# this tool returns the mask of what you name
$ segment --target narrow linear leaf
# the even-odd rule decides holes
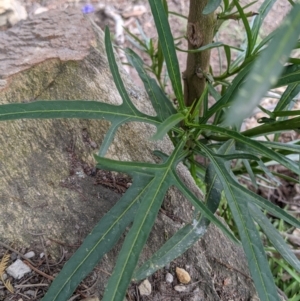
[[[227,201],[230,207],[235,222],[238,228],[239,233],[248,262],[248,265],[259,296],[261,301],[279,301],[279,299],[273,277],[269,268],[263,245],[261,241],[257,230],[247,207],[247,200],[234,192],[229,184],[229,183],[233,181],[235,182],[227,171],[222,160],[216,158],[209,148],[204,145],[201,145],[202,149],[207,155],[213,165],[223,187]]]
[[[277,142],[265,141],[261,141],[261,143],[268,147],[270,147],[279,150],[286,150],[292,153],[300,153],[300,145],[293,143],[283,143]]]
[[[158,85],[154,79],[150,77],[144,68],[143,60],[132,50],[127,48],[125,51],[128,61],[134,66],[143,82],[145,89],[148,94],[154,108],[157,113],[160,120],[163,121],[171,115],[177,112],[176,110],[162,89]]]
[[[100,221],[93,230],[86,238],[80,247],[67,262],[64,266],[62,270],[53,282],[43,299],[43,301],[64,301],[68,299],[82,280],[87,276],[106,253],[113,247],[128,225],[133,219],[137,211],[139,204],[139,199],[143,196],[150,186],[151,178],[141,174],[137,182],[133,180],[133,185],[129,188],[125,194],[118,202]]]
[[[279,207],[275,205],[269,201],[242,186],[235,182],[231,182],[230,184],[235,193],[240,195],[246,199],[250,202],[252,202],[259,206],[261,208],[267,211],[278,218],[283,220],[293,226],[300,228],[300,221]]]
[[[248,146],[254,150],[259,154],[266,157],[271,158],[281,164],[287,167],[287,168],[300,175],[300,171],[297,165],[292,161],[278,153],[266,147],[258,141],[254,140],[251,139],[234,131],[219,127],[212,125],[206,125],[202,124],[198,126],[200,127],[199,128],[205,129],[218,133],[222,134],[235,140],[247,146]]]
[[[268,123],[262,125],[242,132],[243,135],[249,137],[255,137],[262,136],[273,133],[282,132],[290,130],[298,130],[300,126],[300,117],[296,117],[296,118]],[[282,115],[281,112],[277,111],[279,112],[273,113],[275,114]],[[292,116],[294,111],[289,111],[289,115],[290,113]]]
[[[300,262],[287,244],[279,233],[274,227],[269,220],[260,210],[256,205],[250,203],[248,206],[249,209],[251,214],[255,220],[261,228],[275,248],[288,263],[300,273]]]
[[[231,63],[231,50],[229,46],[228,45],[224,45],[224,50],[226,58],[227,63],[226,72],[227,73],[229,73],[229,71]]]
[[[168,72],[172,86],[180,107],[182,109],[184,108],[183,95],[182,89],[181,78],[178,61],[175,48],[174,40],[171,32],[170,27],[167,16],[163,6],[162,1],[153,0],[149,0],[149,2],[154,19],[158,34],[162,51],[164,55],[165,60]]]
[[[202,14],[207,15],[212,13],[220,6],[221,2],[221,0],[209,0],[207,4],[203,10]]]
[[[144,171],[152,174],[154,170],[155,176],[149,189],[150,193],[145,194],[142,200],[138,211],[135,216],[133,224],[129,232],[126,237],[116,263],[113,273],[108,282],[103,299],[103,301],[123,301],[127,288],[130,282],[141,252],[153,226],[158,212],[160,208],[166,192],[172,183],[172,178],[171,176],[178,162],[178,158],[180,158],[182,149],[186,140],[182,140],[172,154],[165,163],[157,165],[153,164],[153,167],[161,165],[165,168],[156,171],[154,169],[152,172],[143,167]]]
[[[237,159],[245,159],[257,161],[261,161],[260,160],[258,157],[251,154],[243,153],[233,153],[229,155],[222,155],[216,154],[215,156],[220,158],[226,161]]]
[[[292,83],[294,84],[290,84],[285,90],[276,106],[274,110],[274,112],[281,111],[285,110],[293,101],[295,97],[299,94],[300,90],[300,86],[299,83]]]
[[[129,109],[130,108],[132,112],[132,113],[136,113],[138,116],[138,111],[131,101],[129,96],[126,90],[118,70],[118,68],[114,54],[111,41],[110,36],[109,28],[107,26],[105,29],[105,46],[108,60],[110,69],[113,76],[114,82],[121,97],[124,103],[126,103]]]
[[[248,57],[254,44],[255,43],[253,39],[251,30],[247,17],[244,12],[244,10],[240,5],[238,0],[233,0],[234,3],[239,13],[245,28],[247,39],[247,44],[246,42],[247,47],[246,51],[245,56]]]
[[[257,189],[257,186],[256,177],[251,167],[251,165],[250,165],[248,160],[242,160],[248,174],[255,189]]]
[[[81,101],[83,100],[73,101],[58,100],[56,101],[37,101],[29,103],[17,103],[0,105],[0,121],[22,119],[42,119],[65,118],[97,119],[101,120],[105,119],[111,122],[115,122],[126,121],[130,118],[131,121],[137,121],[149,123],[155,125],[159,125],[161,122],[155,117],[149,116],[139,112],[137,114],[133,113],[125,104],[118,106],[95,101]]]
[[[172,115],[169,117],[161,124],[157,127],[157,131],[155,135],[153,135],[152,139],[154,140],[158,140],[163,139],[164,136],[175,126],[181,121],[186,118],[185,117],[182,113],[178,113],[173,115]]]
[[[130,32],[130,30],[128,28],[124,27],[125,32],[134,40],[132,41],[138,42],[133,45],[139,46],[136,48],[140,49],[147,50],[147,46],[146,45],[143,41],[138,38],[138,36]]]
[[[194,224],[189,224],[180,229],[164,244],[162,248],[157,251],[151,258],[138,269],[134,272],[133,279],[135,281],[139,281],[146,278],[151,275],[156,271],[162,268],[167,264],[182,254],[188,249],[206,233],[207,227],[200,225],[199,220],[194,220]]]
[[[232,82],[231,86],[227,89],[225,94],[213,105],[210,108],[205,116],[205,117],[201,123],[206,123],[209,119],[213,115],[218,112],[219,114],[223,108],[228,107],[228,105],[237,93],[239,90],[240,85],[244,82],[246,76],[249,72],[252,66],[252,64],[250,64],[244,68],[235,78]],[[216,117],[214,121],[214,125],[218,123],[218,118]]]
[[[207,207],[193,195],[190,191],[182,182],[177,175],[174,175],[176,180],[176,185],[190,202],[208,219],[212,222],[223,231],[223,233],[227,235],[233,242],[239,244],[239,242],[235,236],[233,234],[219,219],[215,217]]]
[[[105,156],[106,153],[110,146],[112,141],[113,141],[115,134],[120,126],[127,121],[131,121],[129,119],[127,120],[120,120],[120,122],[116,122],[111,124],[108,130],[105,135],[98,153],[99,156]]]
[[[198,218],[193,220],[192,224],[188,224],[176,232],[153,256],[139,268],[134,272],[133,280],[138,281],[143,279],[154,273],[156,271],[162,268],[167,264],[182,254],[204,235],[211,220],[202,215]],[[205,198],[205,203],[208,209],[209,209],[213,215],[218,208],[221,197],[222,187],[212,165],[210,163],[206,171],[205,178],[205,182],[207,186]],[[227,142],[219,149],[219,153],[225,153],[230,150],[230,145],[228,149],[228,144]]]
[[[273,5],[276,1],[277,0],[265,0],[260,7],[258,11],[258,13],[254,18],[254,20],[252,28],[252,35],[254,43],[253,46],[255,46],[258,37],[259,31],[265,18],[268,14]]]
[[[155,221],[158,212],[160,208],[166,192],[169,187],[167,182],[163,182],[161,178],[155,178],[149,190],[155,193],[148,193],[143,200],[139,210],[135,215],[134,222],[124,242],[121,250],[113,273],[108,282],[104,296],[102,300],[105,301],[123,301],[126,293],[127,288],[132,278],[133,272],[137,264],[139,256],[149,235]]]
[[[300,23],[298,22],[300,18],[300,5],[298,2],[288,15],[279,29],[276,35],[272,40],[267,48],[256,61],[251,72],[247,78],[246,82],[235,97],[231,108],[226,117],[226,124],[231,124],[235,123],[240,124],[244,118],[248,117],[256,106],[260,102],[261,98],[270,87],[275,84],[279,76],[283,69],[283,65],[288,58],[289,54],[295,45],[300,32]],[[264,69],[260,67],[264,65]]]
[[[276,83],[273,86],[272,84],[272,88],[275,88],[284,86],[289,85],[294,83],[298,83],[299,85],[300,79],[300,65],[289,65],[285,67],[284,67],[283,71],[281,75],[278,79]]]

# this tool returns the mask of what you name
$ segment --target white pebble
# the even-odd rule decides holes
[[[146,279],[139,285],[139,291],[141,296],[148,296],[150,295],[152,290],[150,282]]]
[[[34,257],[35,255],[36,254],[32,251],[28,252],[24,255],[24,256],[29,259]]]
[[[165,278],[167,283],[172,283],[174,279],[173,275],[169,273],[167,273]]]
[[[174,286],[174,289],[178,292],[183,292],[187,291],[187,287],[182,285],[178,285]]]
[[[20,279],[27,273],[31,272],[31,270],[24,262],[19,259],[18,258],[15,262],[6,269],[7,273],[12,276],[12,277],[16,279]]]

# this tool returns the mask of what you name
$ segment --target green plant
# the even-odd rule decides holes
[[[56,278],[43,300],[67,300],[80,282],[116,243],[128,225],[132,223],[124,242],[113,273],[108,283],[103,301],[122,301],[130,281],[143,279],[181,254],[204,234],[211,221],[224,231],[232,240],[237,241],[234,235],[214,216],[223,193],[229,207],[247,258],[251,274],[261,301],[279,300],[264,248],[256,224],[260,226],[272,244],[285,260],[299,272],[300,264],[281,236],[262,212],[264,210],[296,227],[300,227],[300,222],[280,208],[239,184],[239,176],[247,173],[255,185],[257,175],[265,173],[270,177],[269,181],[276,181],[275,174],[266,168],[275,161],[300,176],[299,165],[289,157],[300,153],[299,142],[287,144],[269,140],[261,141],[255,138],[286,130],[297,130],[300,126],[300,112],[291,110],[294,98],[300,91],[300,69],[299,60],[289,59],[289,55],[296,44],[300,30],[300,4],[296,3],[280,28],[269,35],[257,44],[258,34],[263,20],[275,1],[265,0],[251,26],[248,21],[248,16],[237,0],[223,0],[218,24],[214,22],[214,10],[221,4],[220,0],[200,1],[205,3],[197,17],[205,16],[203,27],[208,24],[209,34],[204,45],[190,43],[188,53],[200,65],[195,69],[190,60],[185,73],[185,93],[183,93],[175,46],[166,14],[166,2],[158,0],[149,0],[159,37],[160,45],[172,87],[178,103],[177,111],[154,79],[149,76],[139,56],[132,50],[126,50],[130,63],[135,67],[145,86],[157,115],[149,116],[138,111],[132,103],[123,85],[114,56],[108,28],[105,32],[105,42],[108,60],[115,83],[124,102],[118,106],[92,101],[38,101],[25,104],[10,104],[0,106],[0,120],[9,120],[23,118],[69,118],[106,119],[111,122],[111,126],[96,158],[98,168],[128,173],[134,182],[121,199],[100,221]],[[170,156],[159,152],[155,153],[162,161],[158,164],[115,161],[103,158],[118,127],[128,121],[146,122],[156,126],[158,131],[153,138],[159,139],[168,134],[174,145],[174,150]],[[202,214],[178,231],[151,259],[136,270],[137,261],[153,225],[167,189],[172,185],[176,186],[197,209]],[[212,42],[213,35],[226,18],[241,19],[245,27],[246,41],[235,60],[231,59],[234,47],[218,42]],[[276,107],[272,112],[263,109],[268,116],[261,120],[262,124],[254,129],[243,131],[239,130],[243,121],[259,103],[264,94],[271,88],[283,87],[287,86]],[[176,167],[180,161],[187,165],[195,179],[199,179],[207,184],[204,203],[195,197],[176,174]],[[217,76],[207,69],[208,50],[215,47],[223,47],[228,66],[224,72]],[[202,165],[196,160],[200,156],[206,158],[208,164]],[[210,105],[208,95],[214,98],[216,104]],[[197,0],[190,3],[197,8]]]
[[[276,249],[271,244],[268,239],[265,239],[265,249],[268,255],[268,259],[269,265],[273,275],[274,275],[274,279],[276,286],[282,290],[286,294],[289,299],[287,300],[293,301],[300,300],[299,292],[300,286],[300,279],[299,274],[296,269],[291,266],[290,264],[286,263],[284,259],[280,257]],[[269,218],[274,227],[281,233],[285,235],[289,233],[294,229],[291,227],[282,220],[274,218]],[[261,231],[261,235],[265,235],[262,233]]]

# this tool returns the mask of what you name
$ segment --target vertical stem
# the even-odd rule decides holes
[[[214,33],[214,29],[216,22],[214,15],[214,13],[207,15],[203,15],[202,12],[204,8],[207,4],[208,0],[190,0],[189,12],[187,29],[188,49],[193,50],[206,45],[212,42]],[[187,60],[186,69],[183,73],[184,87],[184,98],[186,106],[191,106],[193,102],[201,96],[204,90],[206,82],[206,78],[202,74],[208,72],[210,57],[210,50],[206,50],[198,53],[188,53]]]

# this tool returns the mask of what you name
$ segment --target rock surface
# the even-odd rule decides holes
[[[0,0],[0,26],[12,26],[14,25],[21,20],[23,20],[27,18],[27,13],[24,6],[17,0]]]
[[[17,243],[21,246],[31,246],[37,255],[42,251],[39,238],[31,233],[41,233],[48,238],[53,238],[71,244],[82,240],[118,199],[120,195],[98,185],[94,185],[93,177],[85,176],[85,172],[94,166],[95,145],[100,145],[108,128],[108,122],[96,120],[20,120],[0,123],[0,198],[1,202],[0,221],[0,239]],[[108,65],[103,42],[103,33],[97,29],[79,11],[73,10],[68,12],[52,11],[40,14],[22,22],[22,27],[17,26],[5,32],[0,32],[0,104],[39,100],[75,99],[88,100],[95,100],[117,105],[121,103],[121,99],[115,87]],[[248,276],[246,261],[242,249],[230,242],[216,227],[211,226],[202,240],[172,263],[171,267],[191,265],[189,272],[199,291],[199,295],[204,294],[207,301],[230,300],[254,300],[256,294],[252,282]],[[153,150],[157,149],[167,153],[171,153],[172,145],[168,138],[157,142],[147,141],[154,131],[152,126],[134,123],[121,126],[106,156],[114,159],[155,162]],[[141,262],[147,258],[165,242],[164,231],[171,235],[182,226],[178,221],[173,220],[164,214],[160,213],[141,257]],[[163,206],[165,210],[188,221],[192,218],[192,207],[176,189],[169,189]],[[122,70],[122,76],[128,92],[138,109],[148,114],[155,114],[144,91],[131,82],[126,73]],[[110,274],[120,247],[118,244],[102,261],[100,267]],[[201,197],[187,170],[182,165],[177,172],[185,179],[192,191]],[[99,273],[98,290],[102,295],[108,277],[106,273]],[[151,295],[151,300],[162,300],[165,293],[163,289]],[[48,246],[48,252],[54,255],[58,245],[54,243]],[[230,285],[223,287],[223,280],[231,277]],[[189,296],[178,294],[180,300],[189,300]],[[235,268],[229,270],[226,265]],[[151,283],[156,279],[149,279]]]

